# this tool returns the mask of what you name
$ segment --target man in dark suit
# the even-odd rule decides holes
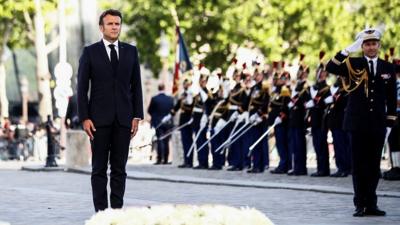
[[[330,60],[327,66],[327,70],[332,73],[343,76],[347,80],[344,85],[344,89],[349,92],[347,107],[344,118],[344,127],[350,134],[350,140],[352,155],[354,198],[354,204],[356,208],[354,215],[358,217],[366,215],[384,216],[385,212],[381,210],[377,207],[377,199],[376,190],[380,176],[380,163],[385,137],[390,131],[396,120],[396,78],[393,65],[385,61],[378,58],[378,54],[380,46],[380,38],[382,33],[377,29],[367,29],[357,35],[357,41],[342,51],[336,54],[334,58]],[[355,52],[362,47],[363,57],[348,57],[350,53]]]
[[[157,143],[157,160],[155,164],[168,164],[169,148],[169,137],[162,140],[159,140],[161,136],[162,136],[171,128],[172,122],[172,117],[164,117],[169,114],[173,107],[173,98],[164,93],[165,87],[163,83],[158,86],[159,94],[153,97],[150,102],[148,109],[148,113],[150,114],[151,118],[151,126],[156,129],[156,135],[158,140]]]
[[[78,77],[78,113],[84,129],[91,141],[92,153],[92,173],[91,178],[94,206],[96,211],[104,210],[108,207],[107,194],[107,178],[108,160],[111,166],[110,183],[111,190],[110,203],[112,208],[122,208],[125,189],[126,171],[126,165],[130,141],[137,133],[139,120],[143,119],[143,104],[139,61],[137,47],[118,41],[121,28],[122,15],[119,11],[110,9],[102,13],[99,20],[99,28],[103,35],[103,39],[98,42],[84,48],[79,64]],[[88,99],[89,84],[90,91]]]

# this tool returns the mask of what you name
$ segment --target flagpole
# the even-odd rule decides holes
[[[175,7],[170,7],[171,14],[175,22],[176,28],[176,49],[175,64],[174,66],[175,68],[173,80],[172,94],[174,95],[177,94],[179,87],[179,56],[180,52],[179,51],[179,29],[179,21]]]

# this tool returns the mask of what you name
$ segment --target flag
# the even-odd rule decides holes
[[[172,91],[174,95],[178,90],[179,84],[179,79],[180,73],[183,73],[192,69],[192,65],[190,61],[189,55],[182,35],[180,31],[180,29],[178,25],[176,28],[177,41],[175,67],[174,76],[173,90]]]

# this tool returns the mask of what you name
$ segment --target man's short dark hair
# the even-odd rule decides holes
[[[160,91],[164,91],[165,89],[165,85],[162,83],[158,85],[158,90]]]
[[[113,9],[109,9],[105,11],[100,15],[99,20],[99,25],[103,25],[103,18],[108,15],[116,16],[120,17],[120,18],[122,22],[122,15],[120,11]]]

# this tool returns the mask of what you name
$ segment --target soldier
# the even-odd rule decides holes
[[[180,109],[179,125],[182,125],[186,123],[191,119],[193,108],[193,94],[190,89],[192,84],[190,79],[184,79],[183,84],[183,92],[178,95],[178,99],[174,107],[171,111],[171,117],[164,120],[171,119],[173,115],[175,115]],[[180,130],[184,156],[184,163],[178,166],[180,168],[192,168],[193,164],[193,153],[187,155],[191,146],[193,142],[193,131],[192,126],[189,125],[184,127]]]
[[[348,102],[344,120],[344,127],[350,134],[350,140],[352,151],[352,155],[354,198],[355,212],[352,216],[361,217],[365,215],[384,216],[386,213],[378,208],[376,190],[380,176],[380,164],[382,151],[386,135],[388,135],[391,127],[393,127],[397,117],[396,110],[396,79],[393,65],[378,58],[378,54],[380,47],[380,40],[382,33],[380,30],[371,28],[363,31],[358,34],[354,43],[342,51],[337,53],[335,57],[330,60],[327,66],[327,70],[331,73],[343,76],[347,82],[344,85],[344,89],[349,92]],[[361,47],[363,53],[363,57],[349,57],[349,54],[358,51]]]
[[[329,162],[329,155],[327,139],[327,135],[328,131],[326,121],[326,105],[323,100],[329,95],[330,88],[326,82],[327,73],[322,62],[317,70],[317,80],[316,84],[310,87],[310,94],[311,98],[306,104],[306,106],[310,111],[311,130],[314,149],[316,153],[317,159],[317,171],[310,176],[314,177],[321,177],[330,175]]]
[[[292,170],[288,172],[288,175],[294,175],[298,176],[303,175],[307,175],[306,158],[306,141],[305,137],[306,133],[306,127],[305,122],[306,112],[305,103],[310,99],[309,92],[307,82],[306,80],[309,73],[309,67],[300,66],[298,74],[298,78],[297,83],[291,94],[291,100],[288,105],[289,111],[289,148],[292,155],[293,153],[293,161],[294,165]]]
[[[343,122],[345,110],[347,103],[347,97],[348,93],[343,89],[342,81],[342,77],[337,77],[336,83],[330,87],[330,95],[323,100],[328,106],[328,112],[327,116],[328,126],[332,134],[334,148],[335,160],[337,171],[330,176],[333,177],[346,177],[350,174],[351,170],[351,156],[349,138],[347,134],[343,129]]]
[[[248,119],[248,104],[250,100],[251,81],[251,76],[246,69],[241,72],[242,73],[236,72],[234,78],[236,82],[234,87],[231,91],[229,97],[229,118],[236,113],[239,113],[240,115],[238,119],[230,123],[229,127],[227,128],[231,133],[241,127],[245,125]],[[246,167],[250,167],[250,161],[248,155],[248,148],[245,147],[250,145],[248,140],[245,136],[241,136],[234,144],[229,147],[228,158],[230,161],[230,167],[226,170],[231,171],[238,171],[242,170]],[[243,83],[240,81],[243,80]]]
[[[266,130],[268,125],[265,120],[268,112],[269,98],[270,100],[268,82],[264,78],[263,72],[262,74],[257,68],[254,72],[254,79],[256,83],[251,89],[250,95],[249,110],[249,122],[257,125],[250,129],[247,137],[253,144]],[[264,139],[262,142],[255,147],[252,153],[251,160],[252,158],[252,167],[246,172],[251,173],[262,173],[269,164],[268,155],[269,154],[268,147],[268,139]],[[247,148],[250,146],[245,146],[243,147]]]
[[[206,128],[208,121],[208,117],[211,113],[211,108],[215,100],[213,95],[211,91],[207,89],[207,85],[209,77],[209,72],[201,74],[199,81],[200,89],[198,94],[194,97],[194,106],[192,115],[193,121],[193,129],[196,135],[197,139],[194,144],[198,147],[202,146],[207,140],[206,136],[207,132]],[[198,152],[198,161],[199,165],[193,168],[196,169],[208,169],[209,165],[208,164],[209,149],[206,145],[202,150]],[[205,67],[201,69],[205,72]]]
[[[274,131],[275,135],[276,145],[280,159],[278,166],[273,170],[269,171],[273,174],[285,174],[292,169],[292,157],[289,150],[288,139],[289,139],[288,132],[288,118],[289,110],[287,105],[290,101],[290,90],[286,85],[289,80],[290,82],[290,74],[285,71],[275,80],[274,78],[275,87],[271,95],[270,112],[269,111],[268,121],[269,125],[278,124],[274,127]]]
[[[400,124],[398,119],[395,126],[394,126],[388,139],[388,141],[390,152],[390,157],[392,166],[390,170],[383,173],[383,179],[388,180],[400,180],[400,133],[399,135],[400,129]],[[397,90],[397,115],[399,119],[400,113],[400,60],[396,60],[395,62],[396,70],[396,74],[397,78],[396,82]]]

